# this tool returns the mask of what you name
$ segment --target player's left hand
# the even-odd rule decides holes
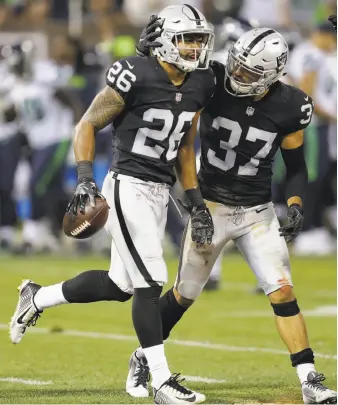
[[[212,238],[214,233],[214,229],[212,217],[208,208],[206,207],[193,207],[191,211],[191,233],[192,241],[202,245],[206,242],[210,245],[212,241]]]
[[[157,28],[161,28],[164,21],[156,15],[152,15],[146,27],[142,30],[141,34],[140,39],[136,48],[136,52],[138,56],[149,56],[151,48],[155,48],[163,45],[155,40],[161,35],[161,30],[156,30]]]
[[[298,235],[302,228],[303,224],[304,217],[303,216],[303,211],[301,207],[297,204],[292,204],[288,209],[287,216],[288,220],[288,224],[285,225],[279,229],[280,233],[280,236],[285,237],[286,242],[288,243],[291,241]]]

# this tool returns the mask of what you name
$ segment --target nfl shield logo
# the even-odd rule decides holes
[[[254,114],[255,108],[254,108],[250,106],[248,106],[246,112],[246,113],[248,116],[252,116]]]
[[[178,103],[181,102],[182,98],[182,93],[176,93],[175,97],[175,101]]]

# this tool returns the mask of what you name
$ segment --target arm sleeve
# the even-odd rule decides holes
[[[286,200],[292,197],[296,196],[301,198],[304,203],[305,198],[307,185],[308,181],[308,173],[304,155],[304,147],[302,144],[300,147],[293,149],[285,149],[281,148],[281,151],[286,168],[286,175],[285,194]]]

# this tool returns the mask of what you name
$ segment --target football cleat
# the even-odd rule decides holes
[[[18,288],[19,294],[19,298],[15,312],[11,320],[10,325],[10,338],[13,344],[19,344],[25,332],[27,327],[35,326],[36,322],[40,315],[43,311],[38,310],[35,304],[33,299],[36,293],[41,287],[41,286],[35,283],[30,280],[24,280]]]
[[[126,384],[126,392],[133,397],[138,398],[149,397],[149,392],[148,385],[150,377],[149,367],[145,356],[137,357],[136,350],[131,356],[129,363],[129,371]]]
[[[180,373],[176,373],[171,375],[171,376],[168,380],[164,382],[158,390],[153,387],[154,397],[154,404],[176,404],[197,403],[201,403],[205,401],[206,397],[202,394],[192,391],[180,384],[184,381],[184,378],[180,379]]]
[[[302,388],[303,400],[305,404],[337,404],[337,394],[335,391],[331,390],[322,384],[325,379],[324,375],[311,371],[307,377],[307,381],[302,383]]]

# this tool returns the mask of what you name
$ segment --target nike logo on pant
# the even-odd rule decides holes
[[[256,209],[256,213],[260,213],[265,210],[269,208],[268,207],[264,207],[260,209]]]

